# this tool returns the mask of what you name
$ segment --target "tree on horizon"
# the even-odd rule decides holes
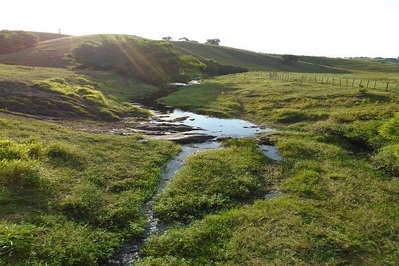
[[[219,45],[219,43],[222,41],[219,39],[207,39],[206,42],[206,44]]]

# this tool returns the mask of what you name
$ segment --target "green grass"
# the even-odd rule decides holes
[[[213,58],[224,64],[246,67],[251,70],[283,71],[294,78],[289,80],[272,80],[267,72],[252,72],[209,79],[198,85],[185,87],[161,100],[167,104],[215,116],[243,118],[279,130],[268,134],[284,159],[279,163],[271,163],[258,151],[251,140],[228,141],[223,148],[194,155],[156,201],[154,207],[159,218],[172,224],[164,233],[152,236],[142,249],[142,257],[135,265],[398,265],[399,206],[397,196],[399,192],[398,111],[399,92],[385,91],[384,83],[398,84],[398,63],[385,60],[300,57],[297,64],[283,65],[279,55],[267,55],[218,46],[175,42],[177,49],[200,58]],[[56,38],[41,42],[35,47],[0,56],[0,63],[0,109],[9,108],[0,113],[0,265],[95,265],[112,255],[126,238],[140,238],[145,229],[145,218],[141,207],[157,191],[159,174],[167,162],[180,148],[170,142],[142,141],[140,135],[129,136],[81,133],[26,115],[43,113],[76,118],[120,117],[132,111],[125,102],[158,89],[105,71],[73,71],[66,68],[69,62],[64,58],[76,44],[88,39],[97,40],[100,36]],[[278,196],[269,200],[260,200],[266,191],[279,191]],[[338,85],[339,80],[362,82],[362,86]],[[375,80],[383,85],[366,87],[366,80]],[[83,121],[84,125],[92,125],[93,121]],[[320,82],[311,81],[315,76]]]
[[[145,245],[142,258],[136,265],[395,265],[399,260],[399,245],[397,237],[399,230],[399,213],[397,195],[399,188],[398,176],[397,111],[398,94],[380,89],[369,89],[308,82],[272,80],[268,78],[268,73],[251,72],[206,80],[201,85],[185,87],[163,99],[167,104],[175,104],[188,109],[234,117],[243,117],[257,123],[278,128],[276,132],[269,133],[272,142],[276,144],[280,154],[284,159],[279,167],[269,168],[268,184],[283,194],[270,200],[260,200],[250,204],[199,217],[186,226],[176,226],[159,235],[152,236]],[[178,188],[180,196],[193,189],[194,184],[175,182],[166,189],[164,202],[173,201],[176,196],[167,192]],[[191,164],[195,162],[195,156],[182,171],[189,180],[202,177],[203,173],[196,173]],[[230,153],[235,158],[224,161],[222,173],[237,165],[238,153]],[[201,160],[218,161],[209,153],[202,153]],[[240,109],[225,109],[233,102],[240,104]],[[368,73],[369,78],[380,78],[386,74]],[[201,189],[201,195],[208,199],[207,189]],[[395,82],[399,76],[390,74],[389,78]],[[367,73],[352,74],[363,79]],[[184,204],[174,204],[188,210]],[[191,216],[201,214],[202,209]]]
[[[234,117],[241,116],[258,123],[266,123],[274,127],[290,125],[304,128],[320,121],[343,121],[352,122],[356,120],[375,120],[389,118],[397,110],[395,101],[399,98],[398,94],[379,89],[353,87],[307,82],[271,80],[266,72],[251,72],[221,77],[207,80],[199,85],[185,87],[161,100],[167,104],[206,113],[222,113],[226,116]],[[376,77],[375,73],[371,73],[369,78]],[[397,77],[391,79],[396,83]]]
[[[150,199],[157,189],[159,176],[164,164],[180,149],[170,142],[150,141],[142,143],[140,135],[126,136],[89,134],[75,132],[54,124],[33,119],[1,114],[0,119],[1,126],[0,135],[0,237],[1,241],[0,258],[0,265],[83,265],[95,265],[112,254],[125,238],[140,237],[145,228],[145,217],[142,212],[143,203]]]
[[[210,215],[187,226],[175,227],[160,235],[155,235],[148,240],[143,251],[143,259],[136,265],[170,265],[185,263],[189,265],[289,265],[394,265],[399,259],[397,236],[399,217],[396,195],[399,191],[399,182],[387,174],[378,170],[364,160],[336,145],[321,142],[318,137],[308,133],[286,135],[276,140],[279,150],[284,159],[281,171],[272,179],[283,195],[269,200],[257,201],[253,204]],[[229,168],[229,163],[225,163],[225,168]]]
[[[147,116],[150,114],[145,110],[133,106],[127,102],[134,98],[141,97],[158,90],[151,86],[140,83],[133,79],[126,79],[110,73],[101,71],[74,71],[65,69],[45,68],[36,68],[33,70],[27,67],[19,66],[0,65],[0,72],[2,75],[0,79],[0,89],[3,96],[0,100],[0,109],[34,115],[68,118],[83,118],[109,120],[117,120],[125,116]]]
[[[154,211],[157,216],[162,219],[171,222],[186,222],[200,218],[206,214],[225,209],[231,208],[245,202],[250,202],[257,198],[262,198],[270,188],[267,187],[267,180],[271,178],[265,174],[267,168],[272,167],[267,161],[253,141],[249,140],[230,140],[225,143],[225,148],[199,153],[192,156],[187,160],[186,164],[178,173],[170,183],[164,192],[157,196],[154,206]]]

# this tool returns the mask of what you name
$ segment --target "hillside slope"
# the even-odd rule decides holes
[[[364,71],[374,71],[399,72],[399,60],[355,59],[330,58],[326,57],[298,56],[298,62],[290,64],[283,63],[280,55],[260,53],[228,47],[189,42],[171,41],[177,51],[184,54],[191,55],[199,59],[213,59],[218,61],[223,64],[244,67],[251,71],[301,72],[314,73],[342,73],[361,70]],[[52,67],[63,68],[67,67],[70,63],[65,57],[76,45],[88,40],[99,40],[103,35],[69,36],[40,33],[41,40],[37,46],[12,53],[4,55],[0,55],[0,63],[6,64],[25,65],[32,65],[44,67]]]
[[[67,67],[70,63],[65,57],[76,45],[86,40],[93,40],[99,38],[99,35],[91,35],[89,36],[78,36],[80,37],[73,36],[51,39],[44,41],[40,41],[39,44],[34,47],[29,48],[21,50],[16,52],[3,55],[0,55],[0,63],[8,64],[21,65],[32,65],[42,67],[48,67],[63,68]]]
[[[308,62],[299,61],[296,63],[291,64],[283,63],[280,55],[275,55],[260,53],[244,50],[221,46],[210,45],[188,42],[173,42],[176,48],[182,53],[194,56],[200,59],[207,59],[212,58],[224,64],[235,65],[247,68],[251,71],[273,71],[296,72],[323,73],[342,73],[346,71],[334,68],[334,65],[325,66]]]

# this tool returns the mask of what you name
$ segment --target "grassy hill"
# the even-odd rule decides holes
[[[32,65],[36,66],[43,67],[66,68],[70,63],[65,57],[76,45],[86,40],[91,40],[96,39],[100,36],[96,35],[91,36],[69,36],[41,41],[34,47],[29,48],[18,51],[10,54],[0,55],[0,63],[6,64],[23,65]],[[45,36],[43,33],[38,36]]]
[[[399,71],[399,60],[365,59],[350,59],[304,56],[299,56],[298,63],[289,64],[283,63],[281,59],[281,55],[260,53],[244,50],[221,46],[189,42],[179,42],[171,42],[178,51],[184,54],[191,55],[199,59],[214,59],[224,64],[244,67],[251,71],[301,72],[314,73],[343,73],[351,71],[378,71],[395,72]],[[29,65],[63,68],[67,67],[70,63],[64,58],[76,45],[86,40],[98,40],[103,35],[70,36],[54,34],[36,33],[41,40],[37,46],[10,54],[0,55],[0,63],[6,64]]]
[[[29,32],[32,34],[36,35],[39,39],[39,41],[43,41],[55,39],[67,37],[71,36],[69,35],[68,35],[57,33],[38,32],[37,32]]]
[[[280,55],[265,54],[244,50],[221,46],[203,44],[188,42],[172,42],[180,52],[202,59],[212,58],[224,64],[235,65],[241,66],[253,71],[263,71],[292,72],[339,73],[346,72],[343,70],[335,69],[333,65],[327,66],[300,61],[294,64],[284,64],[281,59]]]
[[[225,64],[239,65],[253,71],[259,70],[260,71],[293,72],[322,73],[342,73],[356,71],[374,71],[399,72],[399,60],[370,59],[366,58],[352,59],[305,56],[298,55],[298,62],[293,64],[286,64],[282,62],[281,55],[273,54],[258,53],[250,51],[221,46],[209,45],[190,42],[172,42],[180,52],[200,58],[213,58]]]

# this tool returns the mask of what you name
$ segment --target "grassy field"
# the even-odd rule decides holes
[[[252,72],[236,75],[231,75],[207,80],[199,85],[185,87],[161,100],[168,105],[177,106],[184,109],[189,109],[208,114],[217,114],[227,117],[242,117],[257,122],[277,127],[282,126],[296,126],[303,127],[318,121],[343,120],[353,121],[360,120],[381,119],[392,115],[397,109],[398,93],[385,91],[385,82],[390,80],[392,84],[399,83],[398,76],[394,74],[362,73],[350,75],[352,82],[352,77],[356,77],[357,85],[359,80],[368,78],[379,81],[383,85],[376,89],[354,86],[324,84],[316,83],[312,81],[300,82],[302,74],[288,73],[294,77],[298,77],[298,81],[275,80],[270,78],[268,72]],[[317,77],[319,82],[326,74],[309,74],[309,77]],[[345,79],[348,75],[342,75],[334,77]],[[330,82],[334,76],[330,75]]]
[[[399,120],[398,107],[399,94],[378,90],[307,82],[271,80],[266,72],[251,72],[206,80],[200,85],[185,87],[163,99],[165,103],[196,111],[232,117],[242,117],[264,125],[280,129],[270,134],[271,141],[275,143],[284,159],[280,165],[264,163],[263,178],[266,182],[266,188],[275,187],[283,194],[270,200],[258,200],[253,203],[219,212],[215,206],[211,215],[194,219],[187,225],[183,224],[151,238],[146,244],[143,252],[144,258],[136,265],[396,265],[399,260],[399,225],[398,192],[399,154],[397,125]],[[193,190],[196,186],[188,181],[182,182],[178,178],[161,198],[162,207],[179,200],[177,196]],[[232,177],[231,167],[246,163],[236,151],[235,160],[228,160],[221,166],[210,164],[205,172],[211,172],[214,180],[223,179],[226,171]],[[190,179],[204,160],[213,161],[213,151],[201,155],[201,160],[191,159],[181,172]],[[200,190],[195,197],[210,199],[207,190],[213,187],[207,174],[198,174],[196,184],[207,182],[210,188]],[[184,223],[184,211],[170,208],[168,213],[159,213],[168,220],[173,213]],[[202,213],[208,209],[203,206],[192,217]],[[374,78],[382,78],[385,74],[369,74]],[[397,76],[390,75],[390,79],[397,81]],[[357,78],[368,74],[361,72]]]
[[[126,237],[138,237],[143,233],[146,223],[141,207],[153,194],[157,189],[159,176],[163,166],[180,148],[170,142],[152,141],[141,142],[142,136],[125,136],[98,134],[79,133],[48,122],[0,113],[0,201],[1,205],[0,220],[0,265],[94,265],[111,255]]]
[[[184,87],[161,100],[169,105],[215,116],[243,118],[277,130],[267,134],[270,141],[277,146],[283,161],[275,162],[265,157],[251,139],[225,141],[221,149],[197,153],[188,160],[176,177],[155,200],[153,207],[157,217],[170,226],[164,233],[153,236],[146,242],[137,265],[397,265],[399,261],[399,181],[399,116],[398,109],[399,91],[394,89],[399,82],[399,64],[394,60],[371,59],[338,59],[315,57],[300,57],[297,63],[283,64],[279,55],[268,55],[224,47],[192,43],[172,42],[180,51],[201,58],[213,58],[224,64],[247,67],[251,72],[208,79],[197,85]],[[141,207],[157,192],[159,176],[166,162],[181,149],[171,142],[146,140],[140,135],[123,135],[83,133],[71,129],[79,123],[100,125],[127,115],[139,118],[150,114],[145,110],[130,107],[126,102],[160,89],[107,71],[69,69],[65,57],[76,44],[99,36],[65,36],[43,35],[44,40],[35,47],[0,56],[0,265],[96,265],[110,257],[125,239],[140,238],[145,230],[145,218]],[[283,75],[285,79],[270,79],[270,71]],[[265,193],[275,193],[276,197],[263,199]]]

